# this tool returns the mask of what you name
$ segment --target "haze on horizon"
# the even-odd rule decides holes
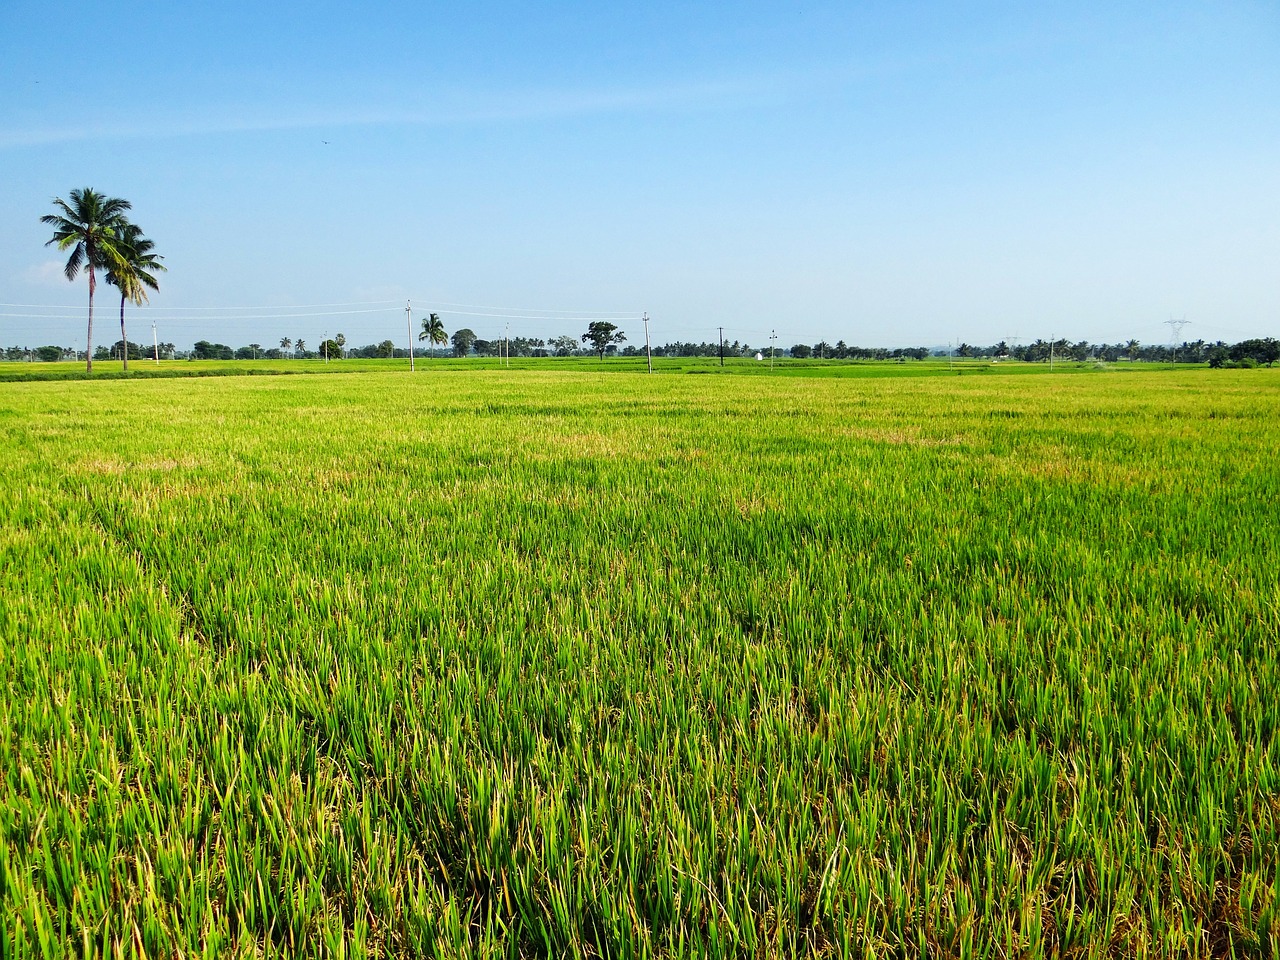
[[[1182,338],[1231,341],[1280,332],[1280,10],[1271,2],[878,4],[869,2],[747,3],[376,5],[225,2],[212,8],[139,3],[111,18],[98,5],[9,0],[0,13],[0,343],[83,345],[85,282],[68,283],[41,217],[74,187],[124,197],[170,267],[149,307],[131,310],[131,335],[159,322],[162,338],[185,346],[202,337],[235,345],[344,332],[350,344],[405,339],[404,303],[480,334],[528,336],[582,333],[585,317],[616,317],[635,343],[647,310],[654,341],[731,339],[762,345],[776,328],[779,346],[825,339],[872,347],[1045,338],[1167,342],[1171,316],[1191,320]],[[103,344],[111,341],[111,296],[100,294]]]

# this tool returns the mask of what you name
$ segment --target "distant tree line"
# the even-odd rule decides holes
[[[833,345],[822,341],[814,345],[796,344],[787,349],[787,353],[792,357],[798,359],[875,360],[922,360],[930,355],[929,349],[923,347],[891,348],[866,348],[846,345],[842,340]]]
[[[1065,361],[1192,363],[1209,365],[1213,367],[1263,365],[1271,366],[1280,356],[1280,340],[1268,337],[1247,339],[1231,345],[1221,340],[1211,343],[1201,340],[1179,344],[1142,344],[1133,339],[1112,344],[1093,344],[1086,341],[1071,342],[1064,338],[1054,341],[1039,339],[1029,344],[1010,346],[1004,341],[990,347],[976,347],[963,342],[952,351],[937,350],[934,355],[945,356],[950,352],[957,358],[1006,358],[1029,362],[1046,362],[1054,358]]]
[[[867,348],[848,345],[844,342],[793,345],[777,349],[777,357],[826,360],[922,360],[929,356],[1034,362],[1062,361],[1192,363],[1214,367],[1272,365],[1280,358],[1280,340],[1271,337],[1246,339],[1237,343],[1194,341],[1175,346],[1166,344],[1141,344],[1136,340],[1099,344],[1063,339],[1010,346],[1005,340],[987,347],[961,343],[954,348]],[[190,350],[179,350],[173,343],[161,342],[158,346],[160,360],[256,360],[305,359],[407,359],[410,351],[389,339],[350,349],[341,333],[309,349],[304,340],[281,339],[279,346],[265,347],[257,343],[236,347],[199,339]],[[633,344],[621,346],[615,339],[599,343],[586,336],[563,335],[547,339],[517,336],[506,339],[485,340],[464,327],[443,340],[432,341],[432,345],[447,343],[452,357],[505,357],[644,356],[645,346]],[[5,361],[59,362],[86,359],[84,352],[65,346],[47,345],[34,348],[15,346],[2,350]],[[652,346],[654,357],[711,358],[720,356],[721,343],[676,341]],[[99,345],[93,352],[93,360],[146,360],[155,357],[155,345],[128,341],[126,355],[123,341],[119,340],[109,347]],[[770,349],[735,340],[722,345],[726,357],[768,356]],[[615,330],[601,334],[613,338],[621,335]]]
[[[85,351],[69,346],[44,345],[35,348],[12,346],[0,351],[5,361],[53,362],[72,361],[85,362]],[[152,360],[158,354],[160,360],[172,360],[180,353],[172,343],[144,344],[129,341],[126,356],[130,360]],[[94,349],[93,360],[121,360],[125,357],[123,341],[118,340],[110,347],[100,345]]]

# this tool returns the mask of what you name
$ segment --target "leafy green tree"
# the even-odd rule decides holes
[[[198,360],[227,360],[234,359],[235,353],[228,345],[217,343],[212,343],[206,340],[200,340],[195,343],[191,358]]]
[[[86,359],[86,372],[91,374],[94,352],[92,343],[93,323],[93,304],[96,287],[96,269],[104,264],[118,261],[115,227],[131,205],[123,199],[107,197],[86,187],[82,190],[71,190],[69,203],[56,197],[53,204],[60,212],[42,217],[41,222],[54,228],[54,236],[45,246],[56,245],[59,250],[72,250],[63,272],[69,281],[74,281],[83,267],[88,273],[88,317]]]
[[[434,358],[434,346],[446,344],[449,339],[439,315],[435,313],[431,313],[428,318],[424,318],[421,322],[421,330],[418,339],[429,343],[432,358]]]
[[[1280,341],[1269,337],[1264,339],[1256,338],[1247,339],[1232,346],[1230,353],[1232,359],[1238,362],[1247,360],[1251,360],[1255,363],[1265,363],[1269,368],[1280,356]]]
[[[113,226],[116,235],[115,246],[117,256],[105,264],[107,282],[117,287],[121,292],[120,312],[121,342],[127,343],[125,319],[125,303],[130,300],[137,305],[147,302],[147,289],[158,290],[158,282],[154,273],[167,271],[160,262],[164,258],[154,253],[154,243],[144,235],[138,226],[120,217]],[[127,350],[122,369],[128,370]]]
[[[812,349],[809,345],[801,344],[795,344],[790,349],[790,353],[793,358],[804,359],[809,358],[812,354]]]
[[[1280,359],[1280,342],[1273,338],[1269,337],[1263,339],[1259,344],[1258,358],[1270,368],[1276,361]]]
[[[109,349],[109,359],[126,359],[140,360],[145,358],[144,346],[140,343],[117,341]]]
[[[549,342],[554,351],[554,355],[558,357],[567,357],[572,356],[579,341],[573,337],[568,335],[563,335],[552,338]]]
[[[332,342],[337,348],[338,357],[341,359],[345,356],[345,348],[346,340],[345,335],[340,332],[334,337]]]
[[[468,328],[461,328],[454,333],[450,339],[456,356],[459,357],[466,357],[470,353],[471,349],[477,338],[475,332]]]
[[[393,341],[389,339],[384,339],[378,346],[377,355],[381,358],[390,358],[394,357],[395,349]]]
[[[625,334],[617,328],[615,324],[605,321],[594,321],[589,324],[588,331],[581,336],[581,342],[585,344],[589,342],[603,361],[606,351],[615,344],[619,344],[626,341]]]

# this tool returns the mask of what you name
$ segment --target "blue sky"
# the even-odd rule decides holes
[[[152,320],[179,347],[203,337],[236,345],[344,332],[352,344],[404,338],[404,301],[480,333],[543,336],[582,332],[587,317],[617,318],[633,341],[644,336],[638,314],[649,311],[655,341],[727,338],[763,345],[774,328],[781,344],[841,339],[864,346],[994,342],[1007,336],[1166,342],[1170,317],[1189,318],[1185,339],[1280,335],[1280,6],[1273,2],[873,3],[339,3],[101,4],[4,0],[0,27],[0,344],[82,343],[86,284],[67,282],[39,218],[77,186],[127,198],[170,268],[150,306],[131,312],[139,340]]]

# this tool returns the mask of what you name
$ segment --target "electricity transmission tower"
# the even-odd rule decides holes
[[[1181,341],[1183,328],[1192,322],[1184,317],[1180,319],[1171,318],[1163,323],[1171,327],[1172,334],[1172,339],[1171,344],[1173,351],[1173,362],[1176,363],[1176,354],[1179,342]]]

